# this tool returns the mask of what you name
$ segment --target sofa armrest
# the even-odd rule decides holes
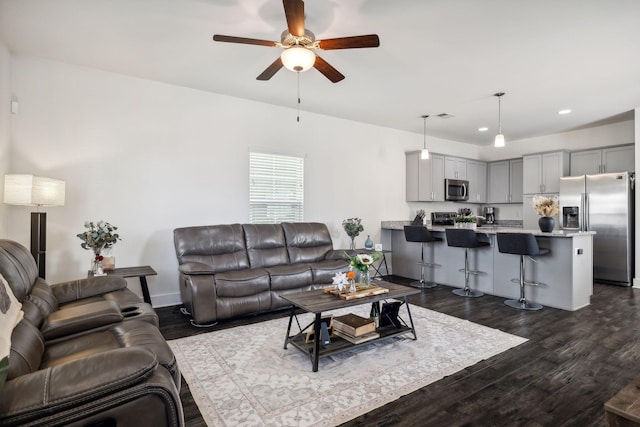
[[[127,288],[126,279],[116,275],[102,276],[85,278],[77,280],[59,283],[51,285],[52,291],[59,303],[66,303],[119,290]]]
[[[344,249],[335,249],[328,252],[327,253],[325,257],[325,260],[348,260],[348,258],[345,253],[345,252],[349,252],[348,250]]]
[[[151,375],[158,365],[157,357],[148,350],[137,347],[117,349],[75,360],[20,376],[6,383],[0,394],[0,424],[18,425],[49,416],[72,406],[78,407],[97,401],[102,397],[131,387],[142,382]]]
[[[180,265],[179,267],[179,271],[184,274],[189,275],[211,275],[215,273],[212,267],[208,265],[203,263],[193,262],[188,262]]]
[[[44,321],[41,327],[41,331],[46,340],[50,340],[88,330],[97,328],[124,320],[124,317],[119,307],[114,301],[106,300],[63,309],[51,313]]]

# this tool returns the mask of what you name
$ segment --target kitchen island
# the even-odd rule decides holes
[[[489,247],[471,250],[469,260],[471,269],[483,272],[477,275],[470,275],[469,286],[485,293],[510,299],[519,299],[519,285],[510,280],[519,277],[519,256],[500,253],[496,242],[496,234],[502,232],[514,232],[531,233],[536,236],[540,247],[550,249],[550,253],[544,256],[536,257],[534,261],[526,257],[526,280],[543,283],[539,286],[527,286],[526,292],[527,300],[551,307],[572,311],[577,310],[590,304],[590,298],[593,293],[593,236],[596,232],[573,232],[558,230],[548,233],[535,230],[507,227],[478,227],[475,232],[487,234],[491,243]],[[439,226],[426,226],[435,235],[444,241],[425,244],[425,262],[439,264],[434,268],[425,267],[425,281],[462,288],[464,287],[464,273],[459,271],[464,265],[464,249],[449,247],[446,242],[445,227]],[[390,242],[392,253],[392,270],[394,275],[418,280],[420,276],[420,243],[406,242],[403,225],[409,225],[410,221],[383,221],[381,225],[384,239]]]

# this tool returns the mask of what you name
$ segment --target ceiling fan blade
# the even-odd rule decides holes
[[[289,33],[294,36],[301,37],[305,35],[304,14],[304,2],[301,0],[283,0],[283,4]]]
[[[214,41],[224,42],[245,44],[266,46],[273,47],[277,47],[276,43],[272,41],[265,40],[240,37],[221,35],[217,35],[212,36]]]
[[[320,49],[325,50],[361,48],[379,47],[380,44],[378,35],[372,34],[370,35],[366,35],[328,39],[319,41],[319,45]]]
[[[340,72],[319,56],[316,55],[316,59],[314,64],[314,68],[315,68],[331,81],[334,83],[336,83],[346,78]]]
[[[279,56],[275,61],[264,70],[264,71],[255,79],[265,81],[270,79],[278,71],[283,67],[282,61],[281,60]]]

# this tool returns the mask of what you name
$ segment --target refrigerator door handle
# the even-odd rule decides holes
[[[583,227],[582,231],[588,231],[589,229],[589,225],[588,221],[589,215],[589,202],[588,193],[584,193],[582,196],[583,200]]]

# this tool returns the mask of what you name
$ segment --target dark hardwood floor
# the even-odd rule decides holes
[[[489,296],[473,299],[467,299],[453,295],[450,287],[444,286],[423,290],[421,294],[410,298],[411,303],[527,338],[528,342],[452,375],[344,424],[349,426],[604,426],[604,403],[632,380],[640,375],[640,290],[607,285],[595,285],[591,305],[573,313],[547,307],[537,312],[524,312],[504,306],[502,298]],[[205,329],[194,328],[177,307],[158,308],[161,330],[166,338],[171,339],[285,316],[289,313],[285,311],[236,320]],[[184,379],[181,395],[187,426],[205,426]],[[391,277],[391,282],[406,283],[401,277]]]

